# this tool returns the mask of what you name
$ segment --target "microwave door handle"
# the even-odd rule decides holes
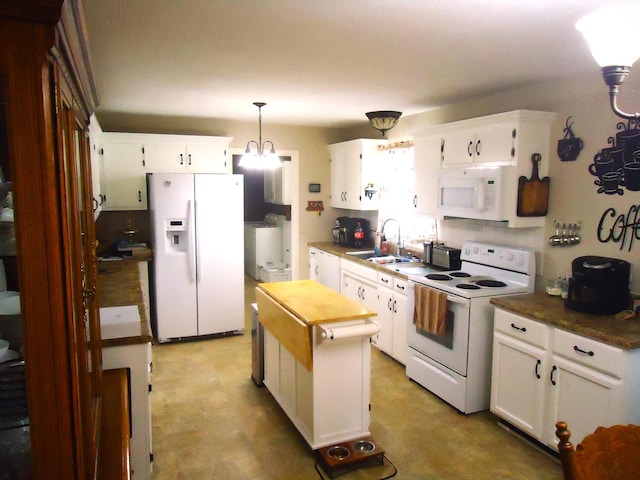
[[[485,182],[481,181],[475,189],[475,210],[479,212],[483,212],[486,207],[486,195]]]

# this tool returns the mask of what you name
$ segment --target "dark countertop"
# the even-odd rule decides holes
[[[99,308],[107,307],[137,305],[141,322],[141,336],[107,339],[102,341],[102,347],[127,345],[152,342],[153,338],[151,331],[149,320],[146,315],[137,262],[146,260],[135,257],[131,257],[120,261],[102,262],[98,263],[98,290]]]
[[[574,311],[566,308],[560,297],[548,295],[544,293],[533,293],[533,294],[493,297],[490,302],[494,305],[510,312],[560,328],[625,350],[632,350],[640,347],[640,320],[638,316],[628,320],[617,319],[612,315],[595,315]]]

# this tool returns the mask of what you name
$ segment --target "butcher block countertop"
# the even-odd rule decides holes
[[[313,363],[312,352],[312,339],[310,327],[316,325],[343,321],[360,320],[376,316],[376,313],[321,284],[311,280],[300,280],[298,281],[262,283],[256,287],[256,299],[258,306],[259,320],[299,362],[311,371]]]
[[[490,300],[491,304],[513,313],[551,325],[625,350],[631,350],[640,348],[640,320],[638,316],[628,320],[617,319],[612,315],[595,315],[574,311],[565,307],[563,302],[558,296],[552,296],[542,293],[532,293],[534,294],[494,297]]]
[[[133,258],[120,261],[102,262],[98,264],[98,292],[99,308],[114,307],[137,306],[140,320],[140,333],[133,334],[118,338],[103,339],[102,346],[107,347],[151,342],[153,340],[149,320],[146,315],[138,265],[139,258]]]

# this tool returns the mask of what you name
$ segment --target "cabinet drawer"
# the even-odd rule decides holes
[[[624,357],[624,352],[619,349],[588,338],[584,337],[559,329],[554,329],[554,336],[553,349],[555,353],[573,361],[609,374],[622,379]]]
[[[381,286],[392,289],[394,288],[394,278],[392,275],[384,273],[378,272],[378,282]]]
[[[408,281],[403,279],[395,278],[394,281],[394,292],[399,293],[405,295],[407,295],[408,291]]]
[[[494,329],[513,337],[542,348],[547,348],[549,341],[549,327],[539,322],[496,308],[494,315]]]
[[[348,272],[375,283],[377,282],[377,271],[375,268],[366,266],[358,263],[341,258],[341,269]]]

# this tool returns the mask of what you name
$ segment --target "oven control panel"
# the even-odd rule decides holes
[[[461,260],[472,262],[518,272],[525,273],[529,275],[535,275],[535,253],[532,249],[525,247],[518,247],[470,241],[465,241],[461,253]]]

